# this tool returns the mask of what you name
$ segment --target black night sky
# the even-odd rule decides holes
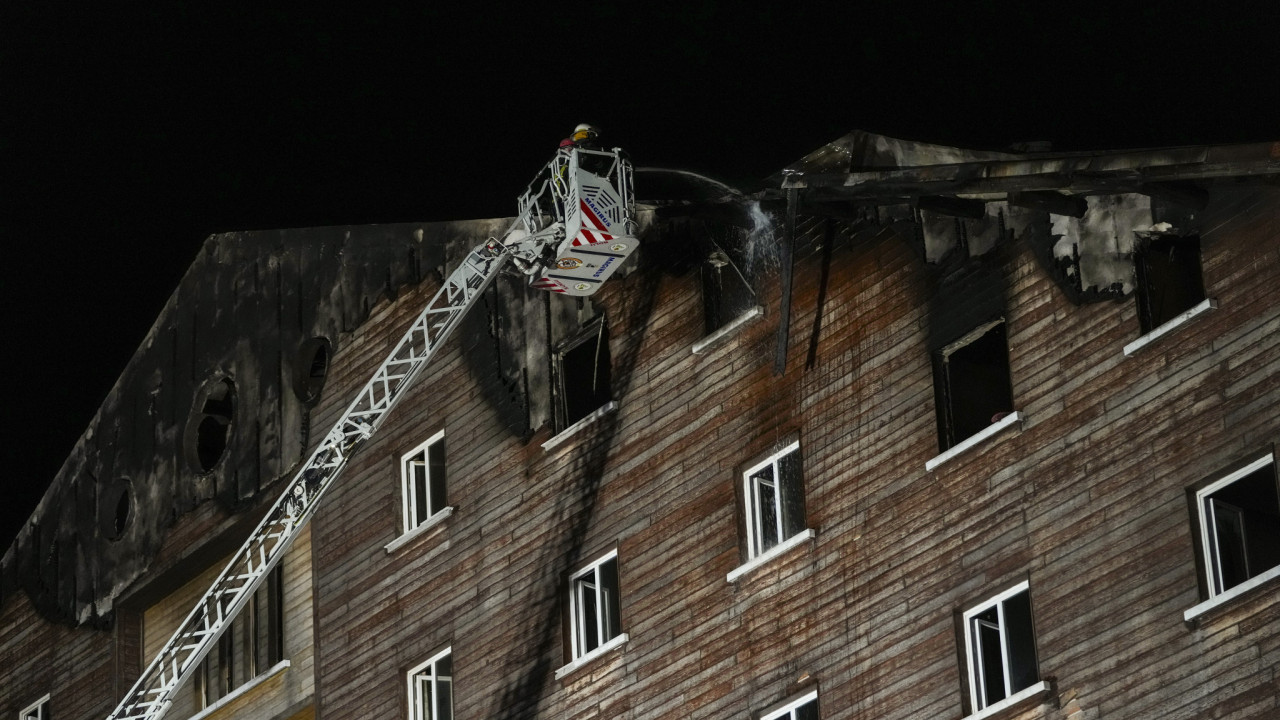
[[[519,191],[577,122],[603,127],[605,143],[626,147],[637,165],[689,168],[745,186],[854,128],[930,142],[997,149],[1018,141],[1047,140],[1063,151],[1280,140],[1280,45],[1273,34],[1280,11],[1273,2],[1203,5],[1195,16],[1172,4],[904,3],[565,3],[559,6],[420,2],[330,8],[326,5],[102,4],[7,3],[0,10],[0,231],[4,249],[0,296],[5,310],[2,376],[7,390],[0,436],[4,547],[39,499],[209,233],[229,230],[510,216]]]

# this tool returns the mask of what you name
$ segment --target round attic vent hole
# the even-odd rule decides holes
[[[107,484],[100,495],[99,510],[100,529],[102,536],[111,541],[118,541],[125,533],[129,527],[134,514],[132,485],[128,479],[120,478]]]
[[[296,356],[294,366],[294,394],[305,404],[312,405],[319,399],[326,381],[332,350],[332,343],[325,337],[314,337],[303,343]]]
[[[223,457],[228,444],[234,411],[235,393],[234,385],[229,378],[219,378],[209,382],[197,397],[197,401],[188,420],[184,443],[188,462],[192,469],[200,473],[210,472]]]

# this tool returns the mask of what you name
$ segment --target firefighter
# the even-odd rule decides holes
[[[561,141],[559,147],[567,150],[568,148],[577,147],[594,150],[599,149],[597,139],[600,131],[595,127],[588,124],[584,123],[576,126],[571,136]]]

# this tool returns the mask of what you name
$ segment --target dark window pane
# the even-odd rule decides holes
[[[1141,330],[1145,334],[1204,300],[1199,237],[1184,238],[1170,236],[1151,240],[1137,254],[1135,265],[1138,284],[1137,298]]]
[[[1003,660],[997,614],[997,610],[995,606],[972,618],[972,632],[975,645],[973,649],[975,665],[979,678],[983,707],[999,701],[1007,696],[1003,678]]]
[[[598,570],[603,607],[602,611],[604,630],[604,636],[600,639],[604,642],[616,637],[620,632],[619,584],[616,557],[601,564]]]
[[[778,519],[776,487],[772,475],[772,467],[765,471],[761,471],[752,476],[753,485],[755,489],[757,504],[757,514],[759,526],[757,530],[758,545],[757,552],[763,552],[778,544]]]
[[[585,417],[611,400],[611,364],[608,345],[608,331],[601,326],[601,331],[562,353],[560,361],[560,385],[564,428]]]
[[[413,478],[414,525],[420,524],[428,518],[430,514],[428,505],[429,501],[428,475],[427,465],[416,455],[411,465]]]
[[[1210,514],[1214,535],[1215,556],[1212,560],[1218,593],[1227,590],[1247,580],[1250,576],[1246,553],[1243,513],[1241,509],[1215,498],[1210,500]]]
[[[1024,592],[1004,601],[1004,614],[1006,625],[1006,637],[1009,655],[1011,694],[1023,690],[1039,680],[1031,612],[1029,593]]]
[[[815,699],[802,705],[795,710],[794,715],[797,720],[819,720],[818,705],[817,700]]]
[[[1000,323],[972,342],[952,352],[943,364],[947,377],[943,379],[948,408],[943,409],[950,417],[947,448],[988,427],[998,415],[1012,411],[1013,407],[1005,325]]]
[[[446,496],[445,451],[444,440],[442,439],[430,445],[427,452],[428,458],[430,482],[430,505],[432,513],[439,512],[447,505]]]
[[[801,454],[798,449],[781,457],[778,462],[781,490],[784,539],[789,538],[806,529]]]
[[[447,656],[436,663],[437,681],[437,713],[431,720],[451,720],[453,716],[452,699],[452,680],[451,657]]]
[[[584,655],[599,646],[600,642],[598,631],[598,611],[595,590],[596,586],[594,572],[578,581],[578,594],[580,606],[581,640],[581,651]]]

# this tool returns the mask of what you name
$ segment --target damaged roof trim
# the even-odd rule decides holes
[[[928,195],[1005,193],[1025,191],[1053,191],[1070,195],[1116,192],[1121,189],[1139,191],[1142,186],[1154,183],[1254,176],[1280,175],[1280,142],[1097,155],[1043,157],[1013,160],[993,160],[841,173],[808,175],[796,173],[784,176],[781,190],[798,189],[822,190],[829,198],[876,200]]]

